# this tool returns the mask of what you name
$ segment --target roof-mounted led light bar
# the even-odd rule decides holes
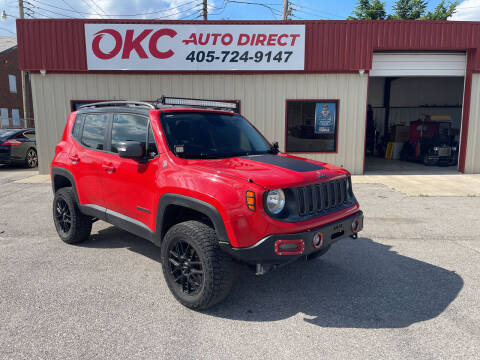
[[[164,105],[176,105],[187,106],[200,107],[220,109],[229,110],[234,112],[238,112],[239,108],[239,104],[236,102],[220,101],[199,99],[181,98],[161,96],[160,103]]]

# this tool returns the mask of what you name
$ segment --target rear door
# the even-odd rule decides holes
[[[119,113],[113,115],[111,129],[111,141],[110,152],[105,155],[102,164],[102,176],[106,208],[115,212],[114,216],[122,215],[134,220],[139,221],[148,227],[153,231],[155,226],[155,219],[153,219],[155,202],[155,183],[158,169],[158,152],[149,121],[147,116],[131,113]],[[146,147],[147,157],[142,161],[122,158],[118,155],[117,144],[122,141],[139,141]]]
[[[100,169],[103,158],[105,154],[106,132],[109,119],[111,115],[106,113],[89,113],[87,114],[78,116],[73,127],[72,136],[74,139],[73,144],[69,153],[69,159],[71,172],[74,177],[80,203],[101,206],[105,206],[100,177]]]

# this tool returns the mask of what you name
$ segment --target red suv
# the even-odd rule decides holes
[[[170,289],[179,302],[190,308],[205,309],[224,299],[233,285],[236,261],[248,263],[259,276],[274,268],[301,258],[309,259],[324,254],[335,241],[347,237],[356,238],[363,225],[363,215],[354,196],[348,171],[336,166],[279,153],[277,143],[271,144],[243,117],[236,111],[237,103],[164,97],[156,104],[133,102],[109,102],[89,104],[70,114],[51,165],[52,186],[55,194],[53,202],[53,219],[60,238],[68,244],[88,240],[93,222],[100,219],[153,242],[160,247],[164,276]]]

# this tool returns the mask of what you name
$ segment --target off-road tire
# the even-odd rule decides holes
[[[177,300],[186,307],[197,310],[201,310],[209,308],[223,300],[229,294],[233,284],[235,275],[235,266],[231,257],[219,248],[217,237],[214,229],[207,225],[198,221],[187,221],[175,225],[169,229],[163,240],[161,248],[161,259],[164,276],[170,290]],[[201,263],[203,274],[203,282],[199,289],[197,294],[187,294],[176,281],[172,271],[170,263],[171,259],[170,251],[179,242],[188,244],[195,250]]]
[[[64,187],[56,191],[53,202],[53,215],[55,227],[61,240],[69,244],[79,243],[88,239],[91,232],[92,224],[92,218],[81,213],[78,207],[74,193],[71,187]],[[58,216],[57,207],[61,204],[66,204],[70,215],[70,226],[67,232],[64,230]]]

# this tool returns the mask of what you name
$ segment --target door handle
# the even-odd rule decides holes
[[[110,173],[114,172],[115,168],[113,164],[111,163],[104,163],[103,162],[102,167],[106,172]]]
[[[75,164],[79,162],[80,160],[79,156],[76,154],[72,155],[69,155],[69,158],[72,162],[73,163]]]

